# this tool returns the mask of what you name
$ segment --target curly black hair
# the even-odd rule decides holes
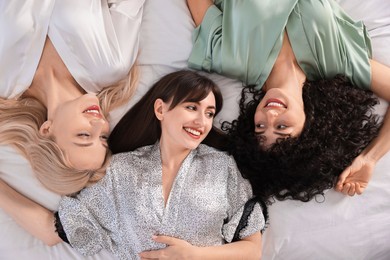
[[[311,200],[317,195],[323,195],[325,190],[334,187],[339,175],[368,144],[378,133],[380,126],[378,116],[373,113],[373,108],[379,101],[371,92],[354,87],[345,77],[337,75],[334,79],[311,81],[306,81],[303,88],[303,98],[306,117],[304,128],[299,136],[278,141],[266,150],[261,148],[254,130],[254,115],[258,104],[265,94],[260,91],[256,91],[253,86],[247,86],[242,90],[240,102],[240,114],[237,120],[231,122],[223,122],[222,128],[228,135],[229,140],[227,149],[234,157],[243,176],[249,180],[252,186],[254,194],[260,199],[270,204],[275,200],[295,199],[305,202]]]

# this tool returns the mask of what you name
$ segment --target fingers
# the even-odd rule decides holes
[[[351,173],[351,167],[349,166],[339,175],[338,182],[337,181],[335,189],[345,194],[344,191],[345,187],[344,183],[346,179]],[[349,189],[349,186],[348,187]]]
[[[359,196],[360,195],[363,193],[364,189],[360,184],[361,183],[356,183],[356,192]]]
[[[152,236],[152,238],[155,242],[165,244],[169,246],[176,244],[180,241],[179,239],[167,236],[159,235],[157,236]]]
[[[165,251],[164,250],[166,249],[161,249],[157,250],[147,251],[142,252],[139,254],[142,260],[143,259],[161,259],[161,257],[163,257]],[[166,236],[157,236],[155,235],[151,237],[155,242],[163,244],[165,244],[168,246],[173,245],[181,240],[172,237]]]
[[[347,184],[343,184],[341,190],[342,193],[346,195],[348,194],[350,186],[350,183],[345,183]]]
[[[346,195],[352,196],[357,195],[361,195],[364,191],[364,187],[361,186],[359,182],[356,182],[352,183],[345,183],[340,191],[341,192]]]
[[[350,196],[354,196],[355,194],[355,183],[350,183],[350,187],[347,194]]]
[[[141,258],[142,259],[159,259],[160,254],[160,250],[154,250],[152,251],[145,251],[140,253],[139,255]]]

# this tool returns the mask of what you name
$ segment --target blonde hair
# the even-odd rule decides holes
[[[70,195],[78,192],[83,188],[99,181],[105,174],[105,170],[109,162],[111,154],[108,150],[102,168],[90,170],[80,170],[73,168],[66,156],[55,142],[54,140],[43,136],[39,133],[40,126],[46,121],[47,115],[47,109],[36,99],[23,96],[17,100],[12,100],[0,99],[0,144],[11,145],[17,149],[20,153],[28,159],[37,178],[48,189],[62,195]],[[138,80],[138,70],[135,64],[129,73],[128,78],[121,81],[117,84],[104,88],[98,95],[102,107],[102,111],[106,114],[111,110],[125,103],[133,96]]]

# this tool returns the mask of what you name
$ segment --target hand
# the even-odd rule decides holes
[[[371,160],[367,158],[362,155],[355,158],[351,165],[344,170],[339,177],[339,179],[336,185],[336,190],[341,192],[346,195],[353,196],[356,194],[361,195],[367,187],[368,183],[371,178],[375,165],[375,161]]]
[[[183,240],[177,238],[166,236],[153,236],[153,240],[158,243],[166,244],[168,246],[162,249],[149,251],[145,251],[140,254],[141,259],[173,259],[171,260],[178,259],[194,259],[197,247],[193,246],[189,243]]]

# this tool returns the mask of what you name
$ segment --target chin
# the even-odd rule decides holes
[[[200,142],[192,143],[187,144],[186,148],[192,150],[196,149],[200,145],[201,141]]]

